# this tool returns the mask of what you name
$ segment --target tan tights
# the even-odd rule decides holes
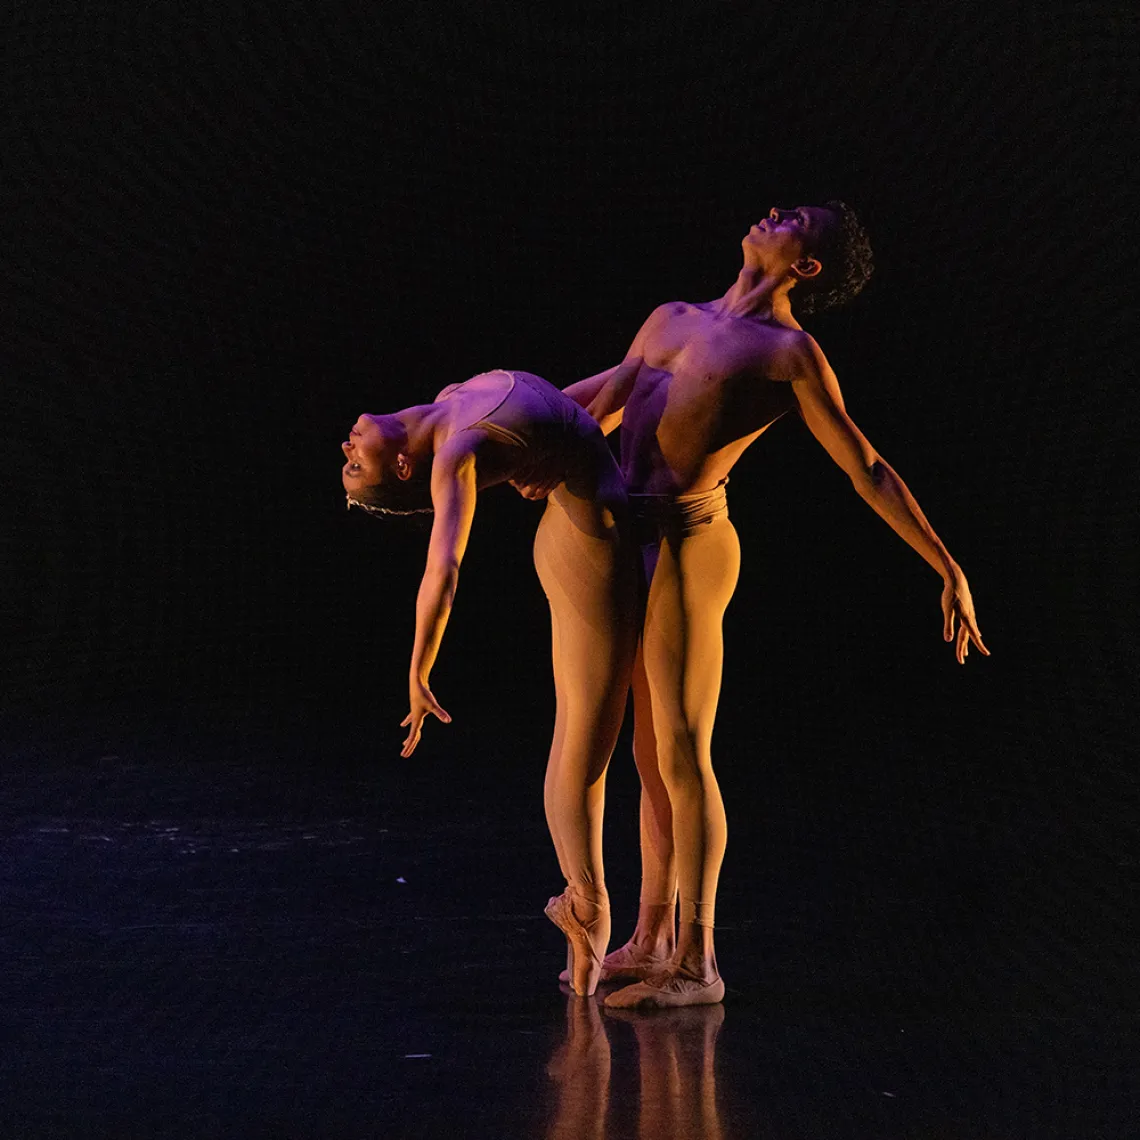
[[[634,672],[635,716],[634,753],[642,783],[641,828],[643,865],[642,908],[668,907],[670,914],[679,891],[681,925],[713,926],[716,890],[727,834],[723,803],[711,762],[711,739],[721,683],[723,660],[722,619],[738,579],[740,560],[738,537],[726,514],[684,533],[667,533],[655,547],[646,547],[647,574],[651,574],[643,637]]]
[[[563,875],[576,901],[564,903],[560,916],[550,915],[561,927],[580,923],[588,937],[587,957],[597,957],[591,970],[579,962],[579,978],[571,984],[592,991],[609,936],[609,916],[602,855],[602,827],[606,770],[624,715],[636,642],[636,564],[631,547],[618,537],[616,529],[583,512],[602,510],[561,490],[550,498],[536,535],[534,550],[536,569],[550,605],[556,706],[555,730],[546,774],[544,798],[548,824]]]

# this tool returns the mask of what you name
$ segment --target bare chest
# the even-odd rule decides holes
[[[655,332],[644,347],[644,364],[627,407],[625,423],[636,430],[640,424],[664,440],[674,436],[690,440],[693,445],[709,452],[762,429],[792,406],[792,367],[786,363],[788,330],[739,319],[716,317],[698,306],[686,306]]]
[[[788,357],[790,330],[782,326],[740,317],[719,316],[705,306],[685,305],[680,307],[654,330],[644,347],[643,358],[650,366],[679,376],[700,375],[711,380],[730,382],[735,379],[767,380],[781,382],[793,378],[784,363]]]

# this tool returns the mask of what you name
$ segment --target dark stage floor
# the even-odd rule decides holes
[[[923,847],[923,836],[899,836],[899,821],[857,821],[843,838],[784,799],[768,815],[729,803],[733,830],[722,890],[718,951],[729,992],[723,1007],[618,1017],[558,989],[564,944],[541,910],[560,885],[540,813],[541,764],[500,770],[463,735],[448,754],[422,752],[410,763],[362,758],[345,739],[324,743],[216,725],[212,733],[102,733],[17,749],[0,776],[4,1137],[708,1137],[786,1140],[895,1137],[971,1140],[1128,1136],[1135,1023],[1119,999],[1129,954],[1114,932],[1120,902],[1093,851],[1036,863],[1035,848],[987,843],[974,870],[932,872],[932,860],[894,857]],[[611,793],[609,866],[617,935],[624,935],[635,904],[632,779],[615,771]]]

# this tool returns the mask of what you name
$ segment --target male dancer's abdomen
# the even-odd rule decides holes
[[[759,406],[736,410],[724,393],[724,385],[710,378],[701,384],[688,377],[671,377],[655,371],[651,388],[643,398],[632,398],[626,408],[622,431],[622,471],[630,494],[679,495],[709,491],[721,484],[746,448],[789,409],[790,393],[785,385],[768,384],[757,393]]]

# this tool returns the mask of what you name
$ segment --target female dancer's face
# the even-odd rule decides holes
[[[389,439],[382,426],[382,417],[365,414],[360,416],[350,431],[349,437],[341,446],[346,458],[342,471],[342,483],[346,492],[351,493],[365,487],[381,483],[396,457],[396,441]]]

